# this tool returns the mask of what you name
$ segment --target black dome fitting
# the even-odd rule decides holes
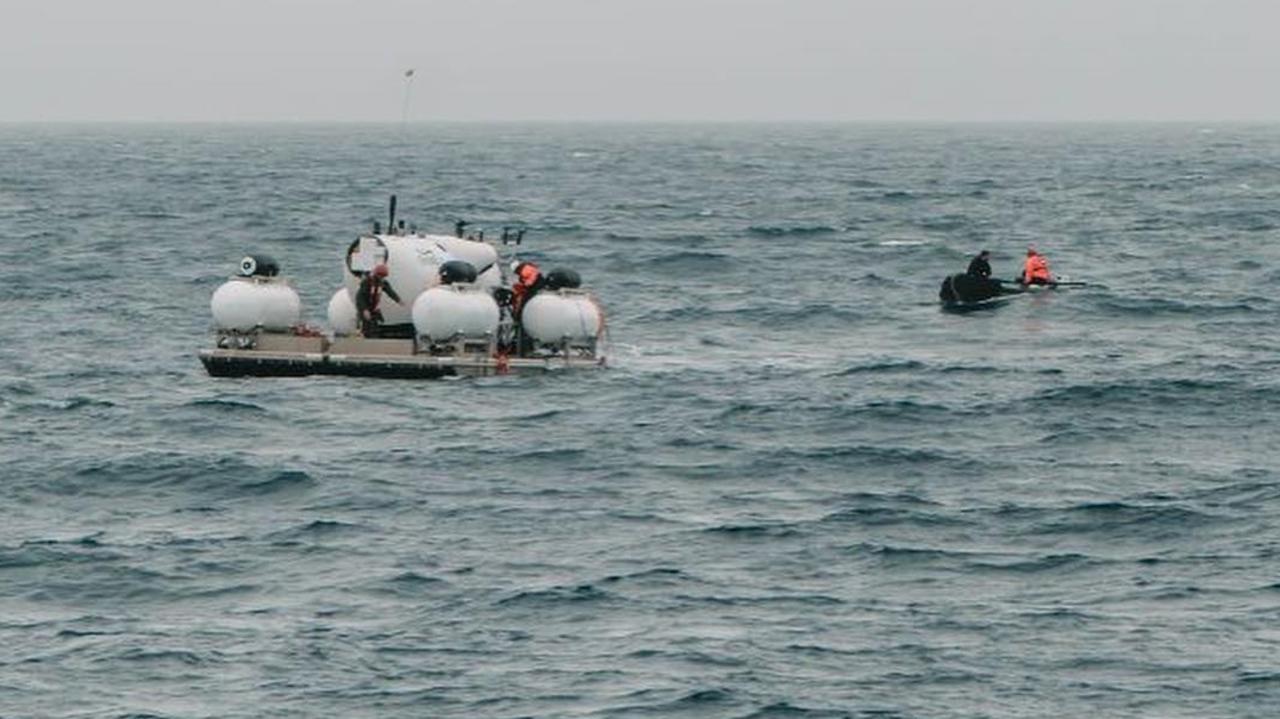
[[[240,261],[239,272],[242,276],[249,277],[255,276],[264,277],[276,277],[281,270],[275,259],[263,254],[247,255]]]
[[[581,287],[581,277],[577,272],[571,269],[553,269],[547,273],[545,279],[546,287],[551,290],[557,290],[567,288],[573,289]]]
[[[458,283],[474,283],[477,277],[477,272],[473,264],[460,260],[451,260],[440,265],[438,272],[442,284],[447,285]]]

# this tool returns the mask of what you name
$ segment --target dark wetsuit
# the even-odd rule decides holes
[[[973,303],[986,300],[1000,295],[1004,292],[999,281],[990,278],[991,270],[989,263],[983,256],[979,255],[972,259],[965,273],[952,276],[945,280],[940,291],[940,299],[945,302]]]
[[[987,260],[980,256],[976,256],[971,261],[966,272],[967,275],[984,278],[989,278],[991,274],[991,268]]]
[[[379,281],[371,274],[365,276],[361,281],[357,290],[355,301],[357,316],[357,322],[364,337],[378,337],[378,329],[382,321],[382,315],[378,308],[380,301],[380,294],[384,292],[394,301],[401,302],[400,297],[384,279]],[[366,321],[363,315],[367,309],[372,319]]]

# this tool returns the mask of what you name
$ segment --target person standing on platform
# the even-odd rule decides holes
[[[389,273],[387,265],[380,263],[363,277],[358,287],[355,300],[358,325],[362,335],[367,338],[379,337],[383,316],[379,309],[382,294],[384,293],[394,302],[401,305],[401,299],[386,279]]]

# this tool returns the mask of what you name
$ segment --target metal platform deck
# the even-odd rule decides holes
[[[256,338],[254,348],[222,348],[201,350],[198,356],[210,375],[218,377],[295,377],[315,375],[331,375],[407,379],[434,379],[453,376],[470,377],[604,367],[603,357],[564,355],[501,358],[479,353],[439,355],[415,353],[413,340],[345,338],[329,341],[323,338],[269,337]]]

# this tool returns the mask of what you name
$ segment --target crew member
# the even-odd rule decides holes
[[[363,336],[367,338],[378,337],[383,317],[379,309],[380,300],[383,293],[400,305],[401,299],[386,279],[389,273],[387,265],[380,263],[362,279],[357,290],[355,300],[358,324]]]
[[[1047,261],[1034,247],[1028,247],[1026,259],[1020,282],[1026,285],[1043,285],[1052,284],[1052,278]]]
[[[537,293],[545,283],[545,279],[539,269],[533,262],[519,262],[515,268],[515,279],[512,289],[511,307],[513,316],[519,319],[523,305]]]
[[[990,252],[984,249],[977,254],[971,261],[966,272],[968,275],[985,279],[990,277],[992,272],[989,262]]]

